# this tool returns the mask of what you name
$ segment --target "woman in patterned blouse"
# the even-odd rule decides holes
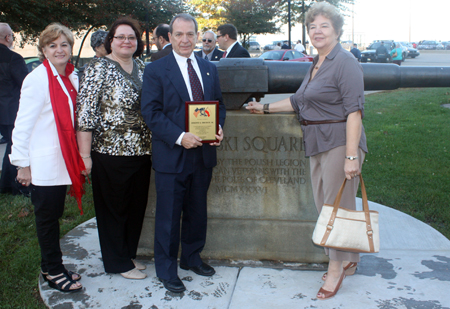
[[[127,18],[121,18],[113,23],[104,44],[108,53],[106,57],[95,59],[89,64],[84,73],[84,80],[79,92],[77,108],[77,135],[80,152],[86,167],[87,174],[92,170],[92,179],[93,193],[101,250],[105,271],[109,273],[119,273],[127,279],[144,279],[147,275],[141,271],[146,267],[135,259],[147,202],[151,165],[151,134],[142,117],[140,107],[142,80],[145,64],[137,58],[142,52],[144,46],[137,21]]]

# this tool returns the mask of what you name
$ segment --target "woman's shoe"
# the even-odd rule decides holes
[[[71,277],[73,281],[79,281],[81,279],[81,275],[77,273],[67,270],[66,273]],[[48,281],[47,276],[48,276],[48,272],[43,272],[41,269],[41,274],[44,280],[44,281]]]
[[[120,273],[124,278],[129,279],[133,279],[138,280],[143,279],[147,277],[147,275],[136,268],[135,268],[131,270],[126,272]]]
[[[347,276],[351,276],[355,274],[357,267],[357,263],[355,262],[350,262],[344,267],[345,275]],[[323,274],[322,279],[324,281],[325,281],[327,276],[327,272]]]
[[[48,275],[44,277],[47,282],[48,282],[49,286],[60,291],[65,292],[73,292],[78,291],[82,289],[81,285],[74,288],[71,287],[78,282],[72,280],[68,273],[67,272],[54,276],[52,276]]]
[[[139,270],[145,270],[146,268],[146,267],[143,263],[139,262],[134,259],[132,259],[132,261],[134,264],[135,268],[137,268]]]
[[[335,288],[334,291],[329,291],[322,288],[321,287],[317,294],[322,293],[324,297],[317,297],[318,299],[323,300],[328,299],[334,297],[342,285],[343,280],[345,277],[345,271],[343,271]]]

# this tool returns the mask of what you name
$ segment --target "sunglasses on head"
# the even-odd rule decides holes
[[[210,39],[202,39],[203,42],[209,41],[207,42],[210,43],[213,41]]]

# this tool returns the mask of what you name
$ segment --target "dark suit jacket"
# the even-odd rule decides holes
[[[145,121],[152,132],[152,155],[153,167],[157,172],[170,173],[180,173],[183,169],[186,157],[186,149],[175,142],[185,130],[185,102],[190,100],[189,94],[181,72],[174,55],[172,53],[167,56],[146,66],[144,73],[141,104],[141,110]],[[218,73],[216,66],[210,62],[196,57],[201,73],[203,84],[205,101],[219,101],[219,123],[223,128],[226,112],[222,97]],[[205,167],[210,168],[217,164],[216,153],[216,147],[208,144],[203,144],[202,148]]]
[[[211,61],[219,61],[222,57],[224,53],[225,52],[220,51],[216,46],[212,53]],[[195,52],[198,57],[202,58],[202,50]]]
[[[250,55],[248,51],[239,44],[239,42],[237,42],[233,47],[229,53],[227,54],[226,58],[250,58]]]
[[[26,65],[22,56],[10,50],[7,46],[0,44],[0,125],[13,125],[17,114],[19,104],[20,94],[22,83],[28,72]]]
[[[151,60],[152,62],[162,58],[166,56],[172,52],[172,45],[170,44],[161,50],[153,54],[152,53]]]

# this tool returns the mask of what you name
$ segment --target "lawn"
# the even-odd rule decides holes
[[[450,109],[441,106],[450,103],[450,88],[429,88],[427,89],[403,89],[372,94],[366,97],[364,124],[367,136],[369,150],[363,168],[363,172],[369,200],[398,209],[434,227],[450,239],[450,211],[448,210],[450,198]],[[45,308],[40,298],[38,288],[39,260],[39,248],[35,234],[33,209],[29,199],[21,196],[0,195],[0,293],[0,308]],[[61,222],[62,236],[76,226],[94,216],[91,188],[87,185],[87,193],[83,199],[85,214],[80,216],[74,198],[67,197],[66,210]]]

